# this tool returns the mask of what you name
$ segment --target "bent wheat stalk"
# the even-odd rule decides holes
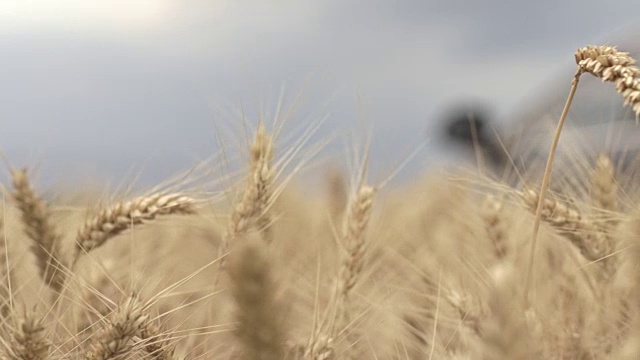
[[[625,52],[619,52],[615,47],[603,46],[587,46],[576,51],[575,58],[577,69],[573,78],[570,91],[556,129],[543,176],[538,203],[536,208],[527,274],[524,291],[524,295],[527,300],[532,278],[537,239],[542,215],[544,201],[548,190],[554,158],[562,129],[578,85],[580,77],[585,71],[605,81],[614,82],[618,93],[623,96],[625,105],[632,105],[637,118],[640,114],[640,80],[636,77],[640,76],[640,70],[634,66],[635,60]]]
[[[181,214],[193,214],[195,211],[195,200],[179,193],[167,194],[159,193],[146,197],[140,197],[131,201],[121,202],[110,208],[104,209],[95,217],[87,221],[79,231],[77,237],[75,263],[82,252],[89,252],[101,246],[109,239],[136,225],[142,224],[155,218],[160,215]]]

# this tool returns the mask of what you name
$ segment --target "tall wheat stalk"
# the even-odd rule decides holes
[[[635,60],[625,52],[618,52],[615,47],[603,46],[590,46],[576,50],[575,57],[577,65],[577,70],[573,78],[570,91],[554,134],[553,140],[545,168],[537,206],[535,214],[529,260],[527,268],[527,274],[524,292],[525,299],[529,302],[528,295],[532,280],[535,253],[539,229],[545,200],[550,182],[552,167],[563,126],[579,83],[580,76],[586,72],[607,81],[615,83],[617,92],[623,96],[625,105],[632,105],[636,116],[640,116],[640,82],[637,78],[640,74],[640,70],[634,66]]]

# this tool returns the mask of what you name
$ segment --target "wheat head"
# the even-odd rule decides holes
[[[60,247],[61,238],[51,220],[48,206],[35,192],[31,187],[26,169],[12,171],[12,178],[14,190],[12,194],[14,201],[20,210],[25,232],[33,242],[31,250],[36,257],[39,270],[43,281],[55,291],[60,292],[65,282],[65,273],[63,269],[65,262],[62,258]]]
[[[166,194],[162,193],[158,193],[147,197],[140,197],[130,201],[119,203],[110,208],[104,209],[97,214],[94,218],[87,220],[78,233],[76,243],[76,262],[82,252],[87,253],[103,245],[106,241],[128,229],[135,225],[139,225],[151,220],[154,220],[157,216],[175,214],[193,214],[195,211],[195,201],[191,198],[178,193]]]

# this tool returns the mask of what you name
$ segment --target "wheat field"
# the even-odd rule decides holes
[[[311,191],[293,179],[303,165],[290,167],[293,155],[305,145],[303,140],[294,151],[276,146],[279,129],[258,122],[245,149],[236,149],[247,156],[242,170],[214,183],[223,188],[214,191],[200,181],[205,175],[191,171],[143,193],[69,194],[46,196],[34,186],[29,169],[10,166],[10,181],[4,184],[0,235],[1,359],[307,359],[319,360],[342,359],[640,359],[640,212],[638,208],[638,158],[622,163],[603,151],[596,159],[576,156],[570,176],[552,177],[552,158],[545,172],[514,184],[485,172],[461,170],[444,173],[429,173],[404,186],[391,188],[386,181],[374,183],[368,178],[366,154],[349,172],[328,171],[324,191]],[[614,83],[627,105],[640,112],[640,83],[633,59],[611,47],[587,47],[576,52],[577,78],[585,72]]]

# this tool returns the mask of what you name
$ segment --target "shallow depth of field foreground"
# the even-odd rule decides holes
[[[52,193],[35,187],[31,171],[9,164],[10,179],[4,184],[0,238],[1,358],[16,359],[449,359],[640,359],[640,221],[638,175],[640,161],[631,155],[621,160],[598,148],[598,157],[572,155],[571,161],[556,163],[547,194],[540,171],[514,173],[505,180],[489,171],[427,174],[400,188],[370,179],[365,156],[359,156],[349,172],[329,171],[323,191],[307,189],[295,176],[312,160],[316,147],[303,140],[292,149],[278,147],[278,128],[261,122],[253,127],[247,144],[143,194],[122,190],[100,195],[93,193]],[[630,57],[606,46],[578,50],[578,75],[590,73],[613,83],[636,112],[640,109],[638,73]],[[243,159],[238,173],[221,166],[228,159]],[[541,225],[533,248],[534,224],[539,203]],[[528,164],[538,170],[543,163]]]

